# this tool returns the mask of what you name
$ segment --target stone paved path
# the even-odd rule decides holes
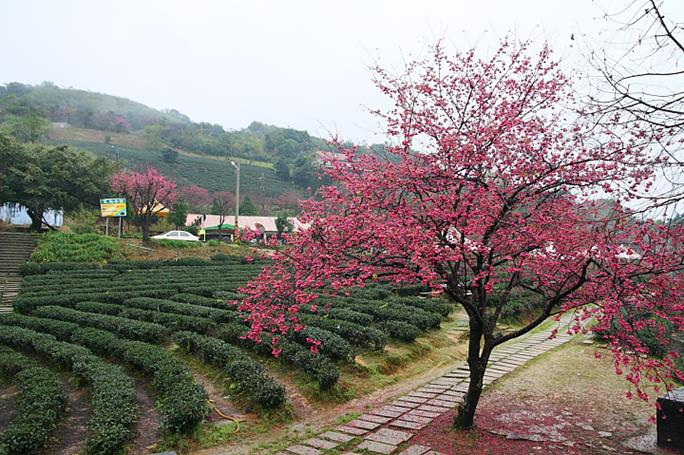
[[[394,454],[398,452],[399,446],[410,441],[417,431],[425,427],[437,417],[458,406],[468,388],[469,372],[467,364],[462,364],[452,371],[389,403],[346,424],[290,447],[278,455],[319,455],[330,449],[336,448],[358,438],[363,440],[353,447],[344,447],[348,450],[342,455],[352,455],[363,449],[370,453],[385,454]],[[543,331],[525,336],[495,348],[491,356],[484,378],[485,386],[511,372],[539,355],[563,344],[571,339],[571,335],[561,334],[550,340],[551,329]],[[410,445],[398,455],[441,455],[428,446]]]

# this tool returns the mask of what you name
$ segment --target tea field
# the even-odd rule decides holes
[[[88,390],[92,409],[84,453],[107,454],[129,450],[136,433],[136,423],[143,411],[136,395],[136,383],[142,379],[152,386],[161,435],[191,435],[212,411],[208,392],[197,377],[196,364],[206,365],[221,373],[229,384],[230,395],[242,408],[259,415],[290,408],[288,392],[293,387],[273,372],[273,364],[307,378],[324,396],[341,388],[345,374],[353,374],[358,354],[382,355],[387,343],[408,343],[439,326],[454,308],[442,299],[416,297],[417,289],[395,290],[379,286],[358,290],[348,297],[336,297],[332,311],[306,312],[303,318],[308,327],[299,333],[292,333],[281,343],[282,353],[276,362],[270,355],[269,340],[259,343],[244,339],[248,328],[238,307],[225,302],[239,300],[239,288],[258,275],[266,260],[249,261],[239,257],[218,255],[211,260],[188,258],[171,261],[140,261],[112,262],[104,266],[85,263],[29,263],[24,266],[21,296],[14,302],[15,313],[0,315],[0,372],[20,389],[15,417],[0,437],[0,453],[31,453],[49,442],[55,427],[64,416],[66,401],[60,378],[65,374],[73,376]],[[310,337],[321,341],[321,354],[312,353],[306,340]]]

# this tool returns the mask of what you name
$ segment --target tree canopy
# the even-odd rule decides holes
[[[44,222],[43,217],[46,210],[75,210],[83,206],[98,207],[99,198],[109,193],[109,179],[115,168],[115,164],[107,159],[97,157],[87,152],[76,150],[67,146],[50,146],[34,144],[22,144],[6,136],[0,134],[0,189],[0,201],[20,204],[26,207],[32,220],[32,229],[39,230]]]
[[[319,198],[303,202],[304,220],[311,223],[310,228],[287,239],[291,246],[275,255],[273,264],[245,288],[241,309],[250,313],[250,338],[261,342],[264,333],[284,334],[303,328],[296,314],[306,305],[332,305],[327,296],[371,282],[418,283],[444,294],[463,308],[469,319],[468,363],[470,371],[469,387],[454,422],[459,428],[472,426],[492,348],[530,331],[550,317],[570,312],[575,316],[571,331],[583,330],[585,320],[593,317],[600,331],[616,323],[621,329],[609,339],[616,367],[629,369],[628,379],[643,397],[642,382],[647,379],[661,381],[662,375],[684,379],[684,373],[674,367],[674,353],[656,359],[639,337],[639,330],[649,326],[665,347],[669,343],[655,318],[634,318],[635,311],[652,313],[680,330],[684,327],[684,229],[650,222],[635,222],[624,203],[631,190],[651,183],[648,130],[636,120],[597,127],[590,117],[579,115],[570,80],[563,74],[548,47],[533,53],[527,44],[504,40],[492,57],[482,58],[473,51],[448,55],[439,44],[428,58],[410,63],[398,77],[376,67],[375,84],[394,104],[389,110],[376,112],[388,126],[387,133],[397,145],[387,149],[396,159],[386,161],[339,145],[346,159],[333,162],[327,172],[336,185],[322,188]],[[520,293],[530,297],[535,317],[521,328],[506,334],[497,324],[504,308]],[[610,210],[596,198],[608,192],[615,201]],[[279,337],[269,337],[277,356]]]

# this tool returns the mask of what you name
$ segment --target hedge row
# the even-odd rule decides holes
[[[127,363],[146,374],[154,376],[153,383],[159,394],[157,405],[163,417],[162,422],[165,428],[174,432],[190,430],[205,417],[209,410],[206,401],[206,393],[202,387],[195,382],[190,371],[185,364],[161,347],[141,342],[121,339],[111,332],[90,328],[82,328],[74,323],[14,314],[0,315],[0,325],[16,325],[46,332],[63,340],[80,344],[101,355],[111,356]]]
[[[230,305],[225,299],[213,298],[203,296],[190,293],[180,293],[172,296],[168,299],[175,301],[201,306],[216,308],[220,309],[237,311],[237,305]],[[237,299],[239,295],[233,294],[234,295],[233,299]]]
[[[394,303],[420,308],[428,312],[440,314],[442,317],[446,317],[455,309],[455,305],[448,303],[446,300],[437,298],[430,298],[428,299],[416,297],[395,297],[389,300]]]
[[[105,314],[101,314],[81,311],[69,308],[54,306],[45,306],[38,308],[32,312],[33,316],[44,318],[77,323],[82,326],[92,327],[113,332],[122,337],[139,341],[160,342],[168,334],[168,330],[163,326],[159,324],[129,319]],[[83,304],[78,304],[78,307],[84,309],[102,309],[101,305]]]
[[[88,301],[99,301],[111,303],[121,303],[127,299],[138,297],[161,298],[167,297],[177,292],[172,289],[158,289],[156,290],[117,292],[117,291],[97,293],[60,294],[49,297],[25,297],[21,296],[13,303],[13,307],[18,311],[23,313],[27,313],[40,306],[49,306],[53,305],[64,306],[72,306],[79,302]]]
[[[422,331],[417,327],[407,322],[394,320],[386,320],[378,323],[378,328],[394,338],[404,341],[412,342],[416,338],[421,335]]]
[[[308,340],[315,340],[320,342],[319,349],[321,353],[337,360],[349,361],[353,361],[356,355],[351,345],[343,338],[335,333],[319,327],[313,326],[308,326],[299,332],[294,334],[294,338],[299,342],[306,347],[312,346]]]
[[[4,377],[11,379],[18,386],[20,393],[17,405],[17,414],[6,430],[0,437],[0,453],[10,455],[34,454],[43,447],[65,414],[68,398],[61,385],[58,375],[45,368],[38,367],[29,358],[1,345],[0,347],[0,371]]]
[[[208,397],[202,386],[196,382],[190,370],[183,362],[161,347],[138,341],[124,340],[119,338],[111,332],[90,328],[77,330],[72,338],[76,342],[85,346],[102,355],[112,356],[130,364],[137,369],[153,377],[153,384],[158,394],[156,405],[162,415],[162,428],[174,432],[187,432],[192,430],[209,414]]]
[[[10,345],[20,349],[29,349],[51,361],[70,369],[75,374],[83,378],[91,387],[93,414],[89,424],[90,434],[86,443],[85,453],[108,455],[119,451],[135,436],[134,425],[137,419],[136,393],[133,380],[120,368],[105,362],[83,347],[64,342],[57,341],[53,336],[14,326],[0,329],[0,343]]]
[[[423,310],[419,308],[398,304],[386,302],[380,305],[359,299],[349,298],[342,298],[337,304],[339,307],[346,308],[356,311],[366,313],[374,316],[375,321],[387,321],[392,320],[408,322],[423,330],[439,327],[441,320],[441,315]]]
[[[23,275],[29,275],[44,274],[53,271],[94,270],[102,269],[107,270],[115,270],[154,269],[162,267],[185,266],[208,266],[238,264],[257,267],[268,262],[267,259],[254,258],[252,262],[243,257],[233,260],[229,257],[225,256],[215,256],[217,260],[209,260],[198,258],[182,258],[169,260],[112,261],[104,266],[94,263],[70,262],[61,262],[37,263],[31,262],[24,264],[21,270]]]
[[[245,355],[242,350],[218,339],[200,335],[192,332],[184,331],[174,333],[174,338],[180,346],[190,352],[198,354],[206,362],[224,368],[241,392],[247,395],[251,401],[264,408],[271,409],[279,407],[286,401],[286,391],[283,386],[267,375],[265,368]]]
[[[310,349],[292,341],[283,340],[279,344],[281,351],[279,358],[284,362],[301,369],[312,376],[318,383],[320,388],[324,390],[332,388],[338,381],[340,372],[336,365],[323,354],[314,354]],[[271,342],[265,334],[264,339],[260,344],[244,338],[249,330],[247,326],[231,323],[220,325],[213,335],[220,339],[267,355],[271,355]]]
[[[336,319],[305,314],[300,314],[299,319],[308,326],[322,328],[339,335],[352,344],[358,346],[382,350],[386,344],[386,338],[383,332],[375,328],[340,319]]]

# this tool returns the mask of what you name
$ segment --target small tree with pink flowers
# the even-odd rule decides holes
[[[635,188],[648,188],[653,178],[649,145],[658,132],[615,116],[611,125],[599,125],[574,105],[571,85],[546,46],[533,53],[527,44],[504,41],[491,58],[479,59],[474,51],[448,56],[439,45],[428,59],[409,63],[404,74],[393,76],[378,67],[375,82],[394,106],[378,114],[386,123],[393,159],[383,160],[339,145],[346,159],[333,162],[326,171],[336,185],[322,188],[319,198],[303,202],[303,221],[311,223],[309,229],[288,238],[289,247],[276,252],[273,263],[243,289],[242,310],[250,312],[251,338],[259,342],[266,331],[273,343],[303,328],[297,314],[305,308],[334,304],[334,295],[371,283],[423,284],[462,307],[469,319],[469,384],[454,424],[460,428],[472,427],[492,349],[532,330],[547,320],[569,312],[575,316],[571,331],[583,330],[585,321],[592,318],[601,332],[617,326],[608,338],[618,372],[629,372],[626,376],[640,397],[646,398],[643,382],[662,382],[665,377],[684,379],[684,372],[677,370],[665,327],[684,330],[684,228],[637,220],[626,203]],[[503,331],[498,319],[523,294],[534,309],[528,324],[509,332]],[[646,330],[666,348],[667,355],[655,356],[641,337]],[[597,200],[608,193],[615,202],[608,208]]]
[[[150,227],[156,220],[160,212],[165,209],[171,209],[179,195],[176,189],[176,183],[163,176],[160,172],[152,167],[143,172],[130,171],[117,173],[111,178],[112,188],[119,193],[126,195],[134,210],[135,216],[141,228],[144,242],[148,240]]]

